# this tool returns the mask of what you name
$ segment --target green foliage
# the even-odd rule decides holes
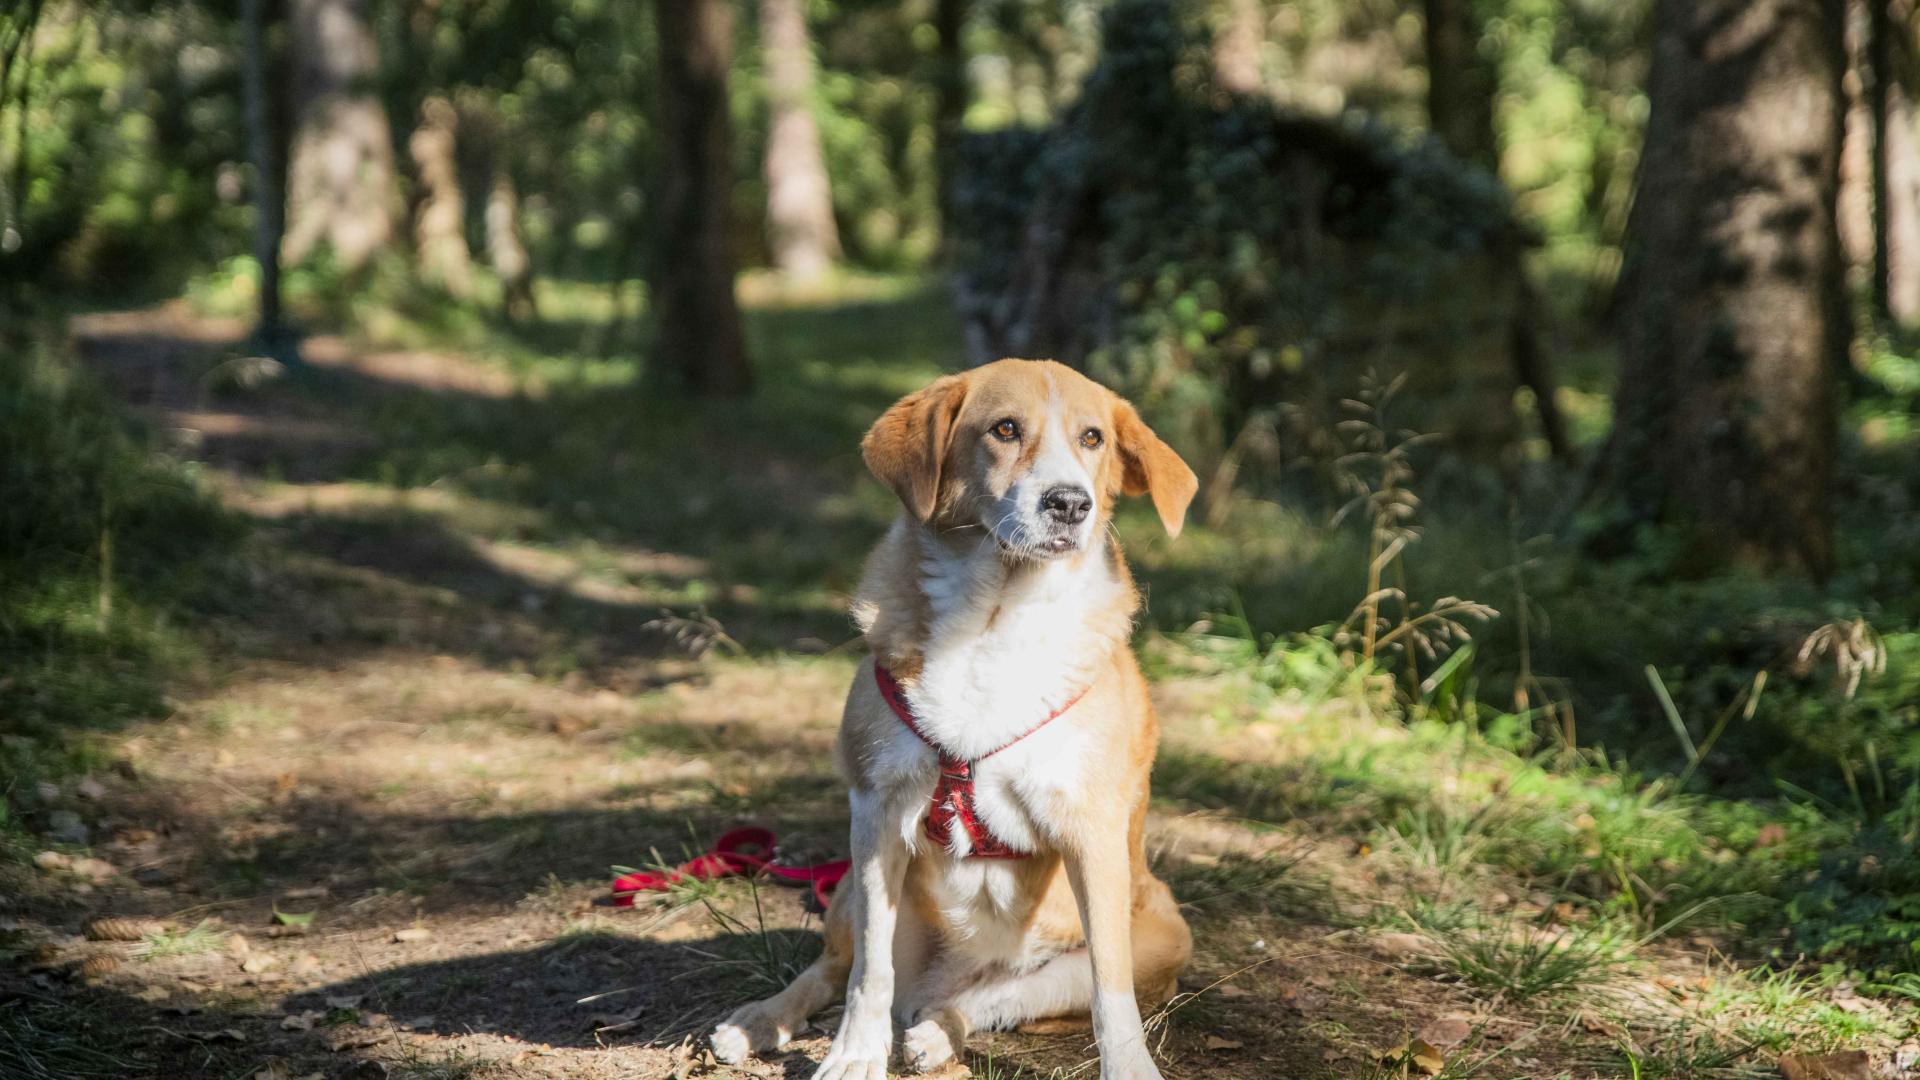
[[[1244,432],[1274,422],[1279,402],[1332,404],[1334,373],[1383,354],[1401,337],[1449,346],[1469,341],[1500,300],[1461,283],[1485,280],[1488,253],[1521,240],[1497,181],[1451,160],[1442,150],[1357,116],[1334,121],[1278,112],[1267,101],[1223,99],[1207,82],[1204,39],[1192,33],[1165,3],[1135,0],[1108,8],[1102,53],[1073,109],[1046,135],[998,135],[974,142],[957,182],[958,258],[971,287],[990,296],[1014,281],[1022,261],[1043,260],[1050,274],[1095,276],[1099,296],[1066,317],[1091,324],[1082,340],[1038,342],[1043,349],[1088,356],[1090,369],[1131,394],[1182,446],[1210,465]],[[1036,222],[1064,236],[1034,249],[1017,242]]]
[[[9,799],[29,798],[35,780],[90,765],[82,732],[163,714],[167,668],[188,659],[193,647],[176,626],[184,610],[208,607],[215,585],[234,579],[232,552],[241,535],[238,523],[217,509],[186,468],[160,457],[81,373],[48,358],[43,346],[16,326],[0,345],[0,491],[0,612],[0,716],[5,717],[7,737],[0,745],[0,769]],[[18,827],[18,805],[4,825]]]

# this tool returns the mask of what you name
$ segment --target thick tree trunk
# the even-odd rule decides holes
[[[414,232],[416,259],[423,278],[458,298],[469,296],[471,280],[471,255],[465,232],[465,209],[456,157],[457,119],[455,109],[444,97],[429,97],[421,106],[421,121],[408,143],[423,194],[415,215]]]
[[[281,322],[280,247],[284,225],[284,202],[273,132],[263,8],[265,0],[242,0],[241,9],[245,68],[243,86],[248,155],[253,175],[253,199],[255,210],[253,249],[259,275],[259,308],[255,337],[267,351],[278,354],[284,338]]]
[[[1912,104],[1914,55],[1911,4],[1905,0],[1867,0],[1869,71],[1867,79],[1874,134],[1871,159],[1874,252],[1873,293],[1878,314],[1904,327],[1920,326],[1920,145],[1916,145],[1915,118]]]
[[[535,320],[539,317],[533,290],[532,261],[523,241],[519,225],[519,198],[511,177],[504,167],[497,166],[485,211],[486,248],[490,265],[501,286],[503,310],[509,322],[522,323]]]
[[[1625,306],[1623,356],[1605,478],[1625,511],[1624,527],[1659,521],[1689,529],[1695,551],[1715,561],[1734,559],[1823,575],[1831,564],[1830,486],[1836,427],[1833,385],[1847,337],[1835,211],[1842,117],[1841,0],[1659,0],[1649,90],[1651,112],[1629,236],[1641,264]]]
[[[290,223],[282,254],[288,262],[301,262],[322,240],[331,248],[338,265],[349,273],[360,269],[391,240],[394,223],[394,162],[387,117],[373,85],[378,65],[374,39],[368,21],[365,0],[290,0],[295,128],[289,176]]]
[[[747,392],[751,378],[734,290],[735,259],[732,247],[730,132],[727,87],[732,41],[732,12],[727,0],[677,0],[654,4],[660,44],[661,126],[664,164],[659,235],[663,257],[657,260],[653,288],[657,325],[654,360],[695,393],[714,397]]]
[[[1432,130],[1454,156],[1499,176],[1499,143],[1494,113],[1499,72],[1479,51],[1483,29],[1471,8],[1472,0],[1425,0],[1425,36],[1429,77],[1428,109]],[[1521,244],[1517,238],[1494,253],[1512,313],[1506,338],[1515,381],[1531,390],[1541,433],[1555,459],[1565,460],[1573,454],[1556,396],[1551,362],[1541,342],[1537,314],[1541,303],[1526,275]],[[1489,402],[1491,408],[1506,408],[1503,402]]]
[[[1265,33],[1265,14],[1262,0],[1225,0],[1212,40],[1211,64],[1215,88],[1230,94],[1252,96],[1262,94],[1265,88],[1261,65],[1261,54]]]
[[[817,279],[838,259],[840,251],[829,182],[814,112],[815,72],[811,38],[805,21],[804,0],[761,0],[762,47],[771,117],[764,163],[768,195],[768,238],[774,267],[797,280]]]

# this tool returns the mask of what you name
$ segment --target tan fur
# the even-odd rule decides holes
[[[874,686],[870,663],[861,665],[844,712],[837,757],[855,795],[854,869],[828,913],[825,951],[818,962],[780,996],[742,1008],[715,1032],[715,1051],[728,1060],[780,1045],[852,977],[846,1019],[819,1077],[871,1077],[892,1033],[878,1033],[866,995],[885,994],[909,1029],[903,1049],[910,1065],[932,1067],[966,1038],[968,1001],[1004,1001],[993,1023],[1042,1021],[1046,1015],[1021,1015],[1023,979],[1069,985],[1081,950],[1091,959],[1095,999],[1108,995],[1094,1017],[1105,1077],[1157,1077],[1133,1017],[1111,1005],[1120,994],[1149,1007],[1171,998],[1191,950],[1190,934],[1167,887],[1148,870],[1142,836],[1159,729],[1144,679],[1127,642],[1138,600],[1117,542],[1107,540],[1106,521],[1119,495],[1149,495],[1168,532],[1176,535],[1197,485],[1192,473],[1126,402],[1072,370],[1050,362],[1003,361],[938,381],[890,408],[862,443],[871,471],[899,494],[906,516],[870,556],[854,611],[873,653],[911,697],[920,686],[938,620],[926,554],[993,526],[985,517],[1046,451],[1091,478],[1098,492],[1091,538],[1058,573],[1084,575],[1095,601],[1072,610],[1062,662],[1086,692],[1033,739],[1072,754],[1079,783],[1053,791],[1020,770],[1044,765],[1011,751],[982,762],[979,776],[996,767],[1038,836],[1035,855],[1003,866],[1011,895],[969,899],[968,862],[932,847],[917,829],[934,778],[928,766],[902,771],[902,725]],[[996,961],[974,937],[992,930],[974,919],[1014,918],[1020,961]],[[1002,620],[1001,600],[968,594],[982,608],[988,633]],[[990,430],[1002,418],[1019,422],[1022,438],[1003,442]],[[1037,572],[1010,557],[1002,589]],[[893,949],[861,954],[890,925]],[[1022,666],[1021,677],[1045,677],[1044,657]],[[868,817],[903,808],[905,826]],[[949,989],[939,980],[956,969],[964,975]],[[1101,435],[1101,446],[1083,445],[1089,429]]]

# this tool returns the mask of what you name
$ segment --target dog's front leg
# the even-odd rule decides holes
[[[894,991],[893,941],[908,854],[901,814],[886,792],[854,789],[850,794],[852,824],[850,843],[852,863],[848,880],[836,891],[836,902],[852,903],[853,957],[843,1018],[828,1053],[812,1080],[884,1080],[892,1042],[891,1008]]]
[[[1093,1016],[1095,1040],[1100,1056],[1100,1080],[1162,1080],[1148,1048],[1134,989],[1131,929],[1132,906],[1132,875],[1126,830],[1096,830],[1094,835],[1081,837],[1064,854],[1065,866],[1079,906],[1094,976]],[[1093,817],[1098,821],[1126,820],[1125,814]]]

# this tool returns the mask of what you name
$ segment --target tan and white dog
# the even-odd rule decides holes
[[[1140,1011],[1170,999],[1191,951],[1190,933],[1169,891],[1146,866],[1142,835],[1159,727],[1128,638],[1138,602],[1130,574],[1107,526],[1118,496],[1148,494],[1169,534],[1177,534],[1197,485],[1193,473],[1124,400],[1069,368],[1045,361],[1005,360],[935,382],[888,409],[863,440],[865,462],[900,498],[905,510],[869,559],[853,610],[873,653],[849,691],[837,757],[850,786],[852,867],[829,909],[823,955],[780,994],[739,1009],[712,1034],[713,1052],[726,1063],[780,1047],[845,990],[845,1015],[814,1080],[878,1080],[885,1076],[898,1020],[905,1066],[926,1071],[953,1059],[969,1032],[1091,1013],[1103,1079],[1160,1077],[1146,1043]]]

